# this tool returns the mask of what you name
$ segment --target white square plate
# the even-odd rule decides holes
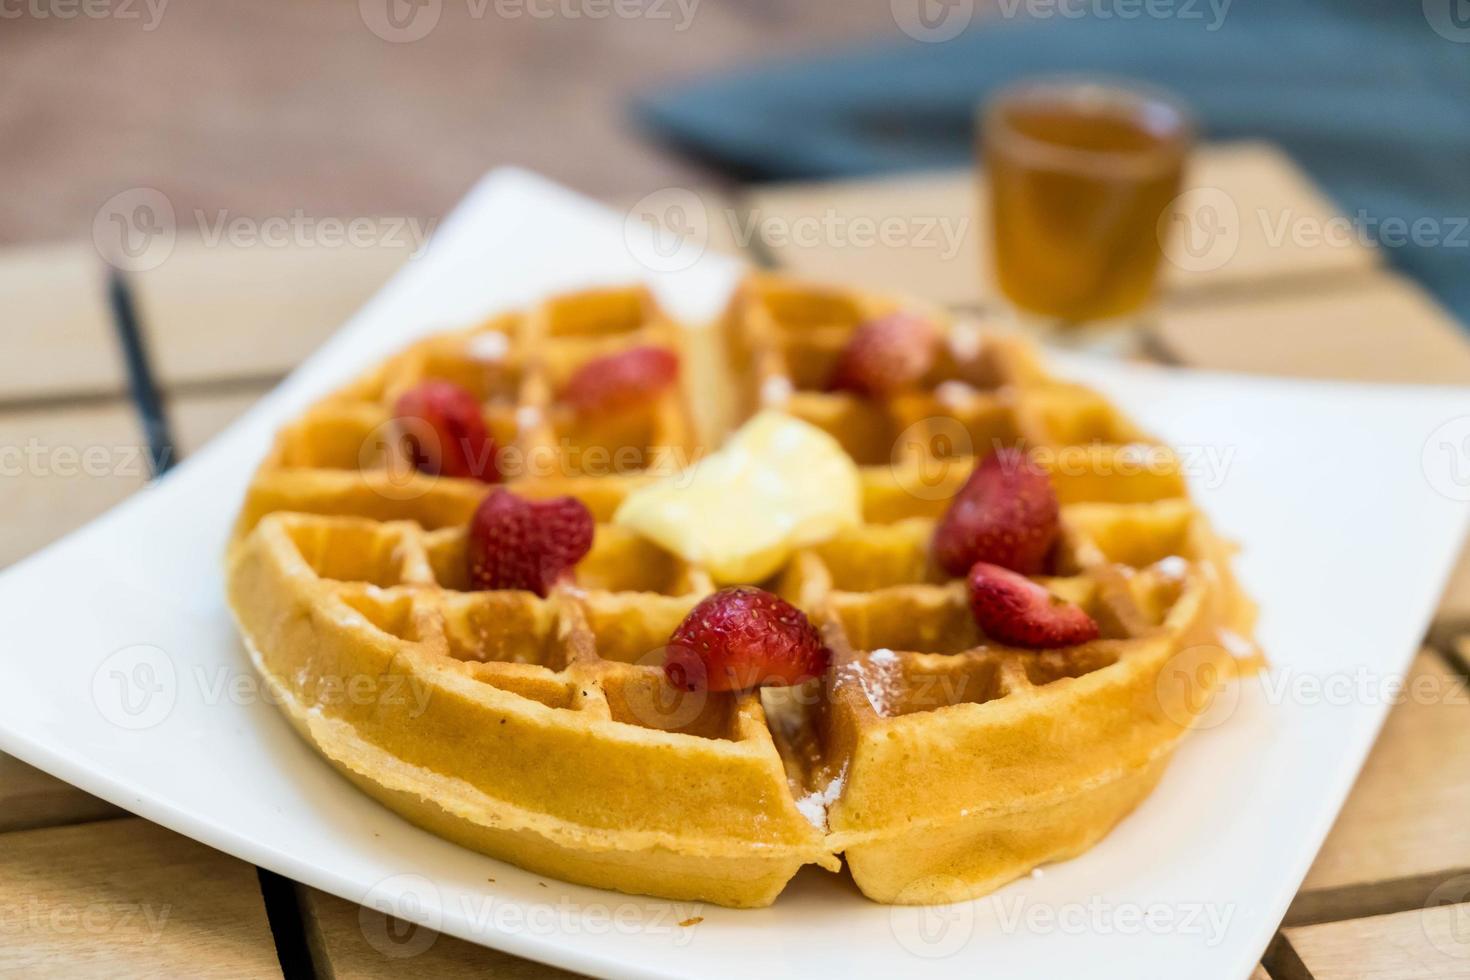
[[[1069,359],[1065,365],[1190,455],[1198,494],[1221,527],[1245,543],[1239,571],[1263,609],[1260,634],[1274,667],[1225,696],[1209,727],[1188,738],[1156,792],[1093,851],[976,901],[929,911],[869,904],[839,876],[805,871],[770,910],[738,911],[636,898],[545,880],[451,845],[407,824],[350,786],[294,735],[258,686],[222,602],[221,553],[245,484],[276,428],[316,397],[415,336],[565,288],[645,278],[680,317],[712,317],[739,272],[733,261],[707,255],[685,270],[653,275],[634,255],[663,264],[670,249],[651,251],[643,228],[527,173],[500,170],[487,177],[443,226],[433,245],[280,388],[178,470],[78,533],[0,575],[0,630],[5,637],[0,695],[0,748],[154,821],[283,875],[483,944],[593,974],[627,977],[987,976],[1245,977],[1263,950],[1343,801],[1424,630],[1465,527],[1470,399],[1464,389],[1366,387],[1221,376]],[[423,941],[397,942],[364,921],[366,938],[396,956],[415,951]]]

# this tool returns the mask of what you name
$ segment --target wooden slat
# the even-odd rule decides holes
[[[1419,905],[1446,878],[1470,873],[1470,824],[1463,815],[1470,810],[1470,764],[1460,764],[1470,757],[1470,701],[1464,680],[1435,653],[1426,652],[1417,657],[1404,687],[1354,788],[1288,914],[1287,922],[1309,922],[1394,911]],[[1368,696],[1380,697],[1379,679],[1369,678]]]
[[[0,755],[0,832],[14,831],[123,816],[124,811],[67,784],[10,756]]]
[[[967,170],[891,178],[771,186],[752,191],[744,202],[750,213],[742,227],[755,227],[762,248],[779,267],[800,275],[912,293],[950,305],[975,305],[999,298],[992,281],[987,208],[975,174]],[[1161,274],[1168,294],[1251,285],[1368,269],[1379,260],[1374,250],[1356,244],[1312,243],[1302,230],[1323,227],[1337,212],[1283,152],[1262,143],[1208,145],[1199,151],[1186,187],[1218,189],[1235,209],[1236,244],[1227,261],[1207,271],[1192,271],[1165,261]],[[884,221],[897,222],[891,244],[875,241]],[[952,248],[939,230],[947,226],[958,237]],[[1281,235],[1282,221],[1293,234]]]
[[[139,432],[132,407],[120,402],[101,406],[0,413],[0,462],[8,465],[14,450],[21,450],[22,473],[0,480],[0,564],[15,560],[86,522],[144,485],[147,478],[147,462],[138,450]],[[118,816],[124,812],[8,756],[0,755],[0,832]],[[174,399],[170,410],[181,452],[191,453],[252,404],[261,391],[245,391],[216,396],[193,396]],[[101,468],[82,468],[89,451],[107,464]],[[45,452],[30,451],[33,440]]]
[[[221,243],[212,246],[182,238],[170,256],[156,268],[133,276],[140,314],[145,323],[156,372],[164,385],[242,378],[271,379],[284,375],[332,333],[373,294],[406,259],[409,250],[399,247],[239,247]]]
[[[89,521],[146,484],[149,475],[147,455],[141,449],[141,433],[133,407],[123,401],[95,405],[0,412],[0,535],[0,568],[16,560]],[[170,411],[182,453],[191,452],[256,400],[264,389],[251,389],[218,395],[193,395],[171,399]]]
[[[0,307],[3,311],[4,357],[0,359],[0,403],[85,393],[121,392],[124,378],[105,302],[104,266],[92,245],[80,243],[71,245],[14,247],[0,250]]]
[[[219,394],[206,394],[175,396],[169,400],[169,414],[181,455],[185,458],[200,448],[242,414],[269,390],[262,386]]]
[[[1359,234],[1342,225],[1342,211],[1317,188],[1309,176],[1282,149],[1269,143],[1245,142],[1202,146],[1184,183],[1185,191],[1223,191],[1239,218],[1238,241],[1228,260],[1218,268],[1192,270],[1167,261],[1163,268],[1165,286],[1170,293],[1182,294],[1192,290],[1247,286],[1255,288],[1278,280],[1365,270],[1382,262],[1378,250],[1363,243]],[[1206,207],[1219,200],[1217,195],[1202,199]],[[1223,230],[1227,232],[1232,218],[1226,215]],[[1338,237],[1335,228],[1348,233]],[[1197,216],[1202,224],[1207,215]]]
[[[315,349],[367,301],[408,258],[408,249],[387,244],[372,247],[240,246],[183,238],[160,267],[132,276],[159,378],[165,386],[244,378],[264,382],[284,375]],[[731,197],[709,188],[671,188],[611,205],[637,224],[651,215],[676,230],[699,229],[711,251],[740,254],[735,206]]]
[[[719,189],[708,187],[671,187],[657,190],[635,198],[617,198],[606,202],[609,207],[624,214],[626,221],[636,224],[647,224],[652,220],[665,232],[682,232],[700,236],[708,250],[736,257],[750,257],[749,248],[754,237],[745,233],[742,206],[738,198]],[[664,239],[672,245],[674,239]]]
[[[492,977],[502,980],[558,980],[578,975],[465,942],[364,908],[320,891],[302,886],[298,888],[311,951],[318,975],[343,980],[365,980],[402,977],[408,975],[450,978],[473,978]]]
[[[1437,620],[1450,622],[1470,627],[1470,542],[1466,542],[1443,593],[1436,615]]]
[[[0,144],[0,169],[14,190],[0,199],[0,235],[12,241],[69,234],[89,226],[100,203],[136,179],[167,190],[182,224],[197,208],[229,207],[244,215],[288,214],[297,207],[311,214],[443,214],[492,163],[512,160],[589,193],[610,194],[695,180],[711,168],[656,144],[643,127],[630,125],[627,107],[654,84],[670,85],[719,67],[810,52],[817,46],[899,37],[888,3],[814,3],[798,0],[646,6],[434,3],[435,28],[411,44],[389,44],[365,26],[373,7],[272,2],[263,17],[243,16],[230,5],[204,4],[107,7],[63,3],[56,11],[93,10],[61,22],[48,1],[27,0],[10,6],[24,12],[0,32],[8,116],[25,137]],[[147,95],[120,107],[118,65],[127,65],[127,90]],[[311,81],[297,84],[282,65],[313,65]]]
[[[140,819],[122,819],[70,827],[9,833],[0,838],[0,921],[5,929],[0,945],[0,973],[8,976],[86,978],[187,976],[201,978],[280,977],[274,943],[253,867]]]
[[[1215,302],[1168,306],[1160,311],[1154,337],[1172,359],[1197,367],[1286,376],[1374,382],[1470,384],[1470,345],[1456,320],[1419,286],[1389,272],[1369,270],[1333,287],[1258,296],[1220,297]]]
[[[1470,632],[1463,632],[1451,641],[1449,651],[1453,661],[1461,672],[1470,675]]]
[[[123,401],[69,408],[0,412],[0,466],[4,466],[4,478],[0,480],[0,567],[13,562],[105,511],[145,483],[149,475],[147,455],[140,448],[141,433],[133,409]]]
[[[145,484],[148,465],[139,447],[140,433],[133,410],[121,401],[102,405],[0,413],[0,461],[7,469],[0,482],[0,567],[13,562],[105,511]],[[114,817],[122,811],[15,759],[0,754],[0,832]]]
[[[1452,980],[1470,977],[1470,903],[1448,904],[1380,916],[1285,929],[1284,935],[1294,958],[1312,980]],[[1462,897],[1470,900],[1470,877],[1462,881]]]
[[[929,173],[845,181],[757,186],[747,194],[739,220],[740,234],[751,235],[755,250],[782,272],[821,281],[862,284],[865,288],[902,292],[947,305],[970,306],[993,300],[996,294],[989,277],[987,228],[977,214],[976,177],[970,171],[945,171]],[[879,227],[891,227],[895,236],[886,244],[876,238]]]

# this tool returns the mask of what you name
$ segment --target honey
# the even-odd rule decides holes
[[[1070,323],[1109,319],[1135,311],[1146,304],[1154,293],[1166,235],[1171,231],[1168,211],[1179,192],[1192,131],[1185,112],[1161,98],[1088,83],[1035,84],[1003,94],[990,106],[983,120],[979,148],[988,175],[996,277],[1005,297],[1024,311]]]

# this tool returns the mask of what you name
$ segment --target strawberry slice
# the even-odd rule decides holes
[[[873,396],[890,394],[917,385],[933,364],[939,333],[932,322],[915,314],[899,312],[864,323],[856,329],[838,358],[829,385],[829,389]]]
[[[580,415],[586,416],[622,411],[651,402],[676,383],[679,372],[679,360],[676,354],[666,348],[655,346],[642,346],[589,360],[575,371],[561,392],[560,397]]]
[[[402,393],[396,401],[394,409],[395,425],[409,458],[420,472],[449,477],[477,479],[490,484],[502,479],[496,461],[496,445],[486,426],[479,403],[469,391],[449,381],[428,380]]]
[[[531,591],[544,598],[557,582],[571,578],[573,568],[590,550],[594,533],[594,521],[588,508],[578,499],[566,496],[544,500],[530,500],[498,487],[481,502],[470,521],[466,552],[469,581],[474,589],[518,589]]]
[[[702,687],[712,691],[737,691],[762,686],[790,686],[818,676],[827,669],[831,655],[817,630],[800,610],[767,591],[751,587],[726,588],[703,599],[674,631],[667,646],[664,669],[669,682],[677,688],[692,691]]]
[[[995,565],[979,562],[970,571],[967,584],[972,612],[979,627],[986,635],[1004,644],[1034,649],[1045,649],[1077,645],[1096,639],[1099,634],[1098,624],[1080,607],[1056,596],[1037,583],[1017,573]]]
[[[1059,506],[1047,473],[1018,449],[1006,448],[998,450],[979,464],[953,499],[933,537],[933,552],[938,565],[951,576],[962,576],[979,560],[1027,574],[1039,574],[1058,535]]]

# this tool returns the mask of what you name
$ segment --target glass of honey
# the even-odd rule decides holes
[[[1118,320],[1144,307],[1154,293],[1168,225],[1164,215],[1180,192],[1185,162],[1194,137],[1194,123],[1180,102],[1160,93],[1093,80],[1047,79],[1019,84],[998,94],[982,111],[979,152],[988,177],[996,277],[1003,293],[1020,310],[1058,326]]]

